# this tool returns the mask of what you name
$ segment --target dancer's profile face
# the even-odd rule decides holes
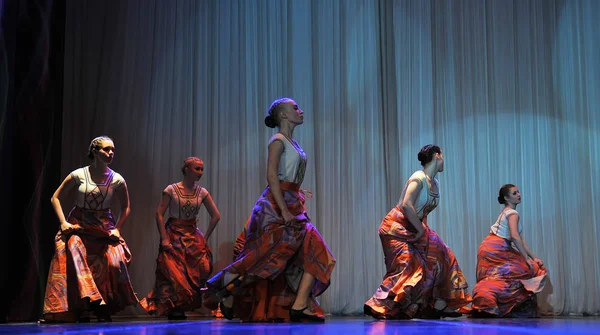
[[[444,158],[443,153],[436,153],[435,155],[438,162],[438,172],[442,172],[444,169]]]
[[[521,195],[519,189],[516,187],[511,187],[508,194],[505,198],[507,201],[508,202],[516,205],[521,203]]]
[[[204,165],[202,161],[192,161],[186,168],[186,176],[190,176],[189,177],[194,179],[194,181],[197,181],[202,177],[204,169]]]
[[[296,125],[299,125],[303,123],[303,116],[304,112],[302,110],[294,100],[288,100],[284,105],[284,107],[282,113],[282,119],[286,119],[290,122]]]
[[[103,162],[107,164],[111,164],[114,157],[115,151],[114,143],[110,140],[102,140],[100,143],[100,147],[96,152],[96,157]]]

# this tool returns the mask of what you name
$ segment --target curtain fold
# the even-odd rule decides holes
[[[548,267],[551,287],[539,297],[544,312],[558,314],[600,312],[600,237],[597,201],[600,182],[600,25],[600,3],[593,0],[482,1],[294,0],[119,1],[97,2],[67,0],[62,151],[62,174],[88,163],[84,154],[91,139],[103,133],[115,139],[116,157],[112,167],[127,179],[133,211],[122,232],[134,254],[130,272],[136,293],[143,296],[151,289],[159,241],[153,217],[164,186],[181,179],[180,168],[185,158],[194,155],[203,158],[206,172],[200,182],[213,196],[222,218],[209,242],[220,270],[231,258],[233,242],[266,184],[267,141],[274,132],[262,123],[271,100],[290,95],[305,112],[305,123],[293,133],[308,155],[309,161],[304,187],[316,195],[307,202],[307,211],[338,259],[331,286],[321,299],[325,311],[336,314],[361,313],[363,304],[378,287],[385,270],[377,229],[389,209],[397,203],[406,179],[419,167],[416,154],[424,144],[435,143],[443,147],[446,170],[440,174],[441,204],[428,221],[454,252],[471,286],[475,285],[476,251],[501,208],[496,199],[499,187],[510,182],[520,187],[524,201],[519,207],[526,241]],[[199,226],[205,231],[209,215],[203,210]]]

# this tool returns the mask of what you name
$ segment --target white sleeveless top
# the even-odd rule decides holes
[[[508,208],[502,211],[498,217],[496,222],[491,226],[490,232],[498,236],[511,241],[510,231],[508,223],[508,216],[512,214],[519,214],[516,210]],[[522,234],[522,225],[518,223],[518,230],[519,234]]]
[[[77,186],[77,193],[75,201],[75,205],[78,207],[89,210],[93,210],[110,209],[112,198],[115,190],[125,184],[124,178],[118,173],[112,170],[109,170],[109,174],[103,183],[97,184],[93,182],[89,170],[89,166],[88,166],[74,170],[70,174]]]
[[[284,146],[284,150],[281,155],[278,171],[278,180],[292,182],[298,184],[302,184],[305,173],[307,161],[307,157],[305,153],[298,143],[294,139],[289,140],[282,133],[276,133],[270,139],[269,144],[277,140],[281,141]]]
[[[163,193],[169,195],[170,199],[168,210],[169,216],[174,219],[195,219],[199,212],[204,198],[208,195],[208,191],[201,186],[195,185],[194,192],[193,194],[184,194],[185,190],[175,184],[171,184],[164,189]]]
[[[404,198],[409,184],[413,181],[417,180],[422,184],[422,188],[414,204],[414,207],[420,220],[421,220],[436,208],[439,203],[439,192],[435,193],[431,192],[428,186],[427,179],[424,171],[420,170],[413,173],[413,174],[406,183],[404,189],[402,193],[399,201],[396,207],[401,209],[402,203]],[[438,181],[435,177],[434,181],[437,186],[439,191],[439,184]]]

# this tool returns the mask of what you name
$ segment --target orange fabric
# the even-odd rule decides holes
[[[305,197],[299,190],[299,184],[281,182],[284,199],[290,212],[296,217],[297,222],[290,225],[285,224],[269,187],[267,187],[257,202],[247,225],[247,232],[245,238],[238,238],[237,250],[243,244],[241,250],[233,263],[208,281],[207,307],[214,309],[218,300],[215,293],[223,289],[225,272],[241,275],[244,279],[240,285],[231,290],[235,297],[235,310],[240,319],[247,321],[280,321],[289,320],[289,311],[295,299],[301,276],[305,270],[315,277],[316,282],[311,293],[310,306],[314,313],[323,315],[322,310],[314,298],[324,292],[330,283],[330,277],[336,262],[335,258],[305,212]]]
[[[399,209],[395,208],[389,212],[380,225],[379,233],[384,253],[387,270],[382,283],[372,298],[365,303],[365,311],[376,318],[393,319],[402,319],[425,316],[432,308],[437,299],[443,299],[451,309],[458,309],[470,303],[471,297],[467,291],[468,286],[465,278],[451,249],[447,247],[435,231],[426,225],[427,218],[422,219],[427,229],[421,239],[416,243],[406,242],[416,235],[416,231]]]
[[[165,224],[166,231],[173,248],[169,250],[159,250],[156,268],[156,280],[154,289],[140,302],[142,306],[148,313],[162,316],[166,315],[175,307],[190,311],[201,306],[201,298],[200,289],[204,287],[207,280],[212,272],[213,266],[212,253],[204,238],[203,234],[196,228],[196,220],[170,219]]]
[[[547,273],[546,269],[535,263],[532,271],[519,251],[512,247],[511,242],[491,233],[484,240],[479,248],[477,256],[477,283],[474,287],[472,309],[476,312],[483,312],[497,316],[524,317],[534,317],[538,315],[535,293],[539,293],[545,285]]]
[[[116,223],[110,210],[84,210],[76,206],[68,216],[68,222],[84,229],[74,234],[66,235],[59,231],[55,238],[55,253],[50,265],[44,301],[44,319],[50,320],[75,321],[80,313],[98,306],[104,305],[108,313],[115,313],[130,305],[136,305],[138,301],[131,284],[127,268],[131,258],[131,254],[123,238],[118,241],[113,241],[108,238],[110,230],[114,229]]]
[[[234,244],[232,260],[235,261],[235,260],[242,251],[246,240],[247,230],[248,232],[248,227],[251,218],[248,218],[243,230],[242,231],[238,236]]]

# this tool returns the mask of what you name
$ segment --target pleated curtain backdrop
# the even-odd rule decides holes
[[[85,153],[91,138],[104,133],[115,139],[116,155],[112,167],[127,179],[133,211],[122,232],[133,253],[132,282],[141,298],[152,288],[159,238],[153,217],[164,186],[182,179],[180,169],[186,156],[200,156],[205,162],[205,173],[200,182],[212,195],[223,217],[210,240],[218,271],[231,260],[233,242],[266,184],[267,141],[274,131],[264,126],[263,120],[271,100],[283,96],[293,97],[305,112],[305,122],[294,134],[310,158],[304,186],[315,194],[307,203],[308,213],[338,259],[330,287],[320,299],[325,310],[336,315],[362,313],[362,305],[376,290],[386,270],[377,231],[382,218],[397,202],[407,177],[420,167],[416,157],[421,146],[434,142],[444,149],[445,171],[440,174],[441,204],[428,221],[455,253],[472,289],[475,283],[476,251],[502,207],[495,201],[499,187],[507,182],[518,185],[524,197],[519,209],[525,237],[533,251],[546,262],[551,282],[539,301],[547,314],[594,313],[600,312],[600,239],[598,199],[600,182],[600,2],[547,0],[399,1],[375,0],[212,0],[68,1],[66,17],[62,175],[88,163]],[[198,226],[205,231],[209,217],[204,209]]]

